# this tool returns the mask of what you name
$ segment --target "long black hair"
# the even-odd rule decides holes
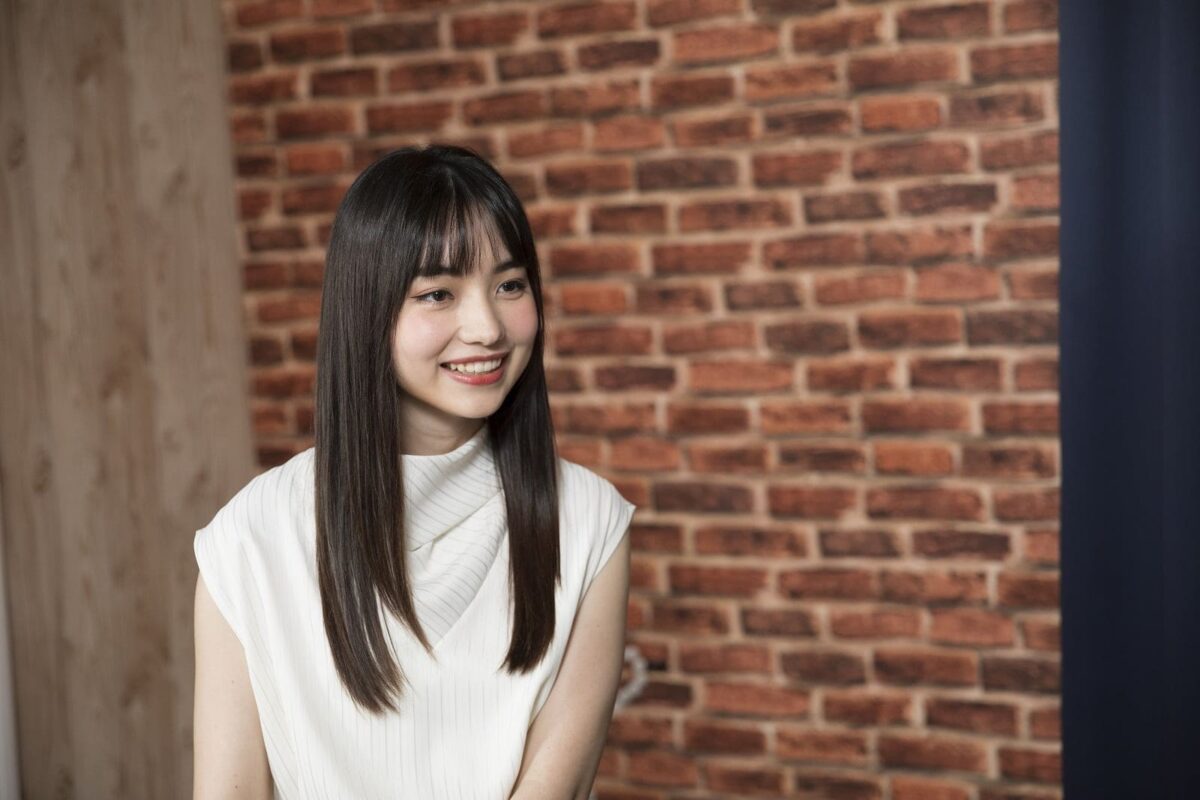
[[[394,709],[405,678],[385,638],[380,602],[410,629],[428,651],[433,651],[415,613],[404,544],[403,448],[400,407],[402,392],[392,361],[392,332],[411,281],[444,261],[457,276],[469,274],[477,263],[482,236],[504,244],[516,263],[524,266],[537,308],[538,330],[528,364],[496,412],[485,421],[505,499],[509,544],[513,631],[504,665],[509,672],[527,672],[546,655],[555,630],[555,583],[560,581],[557,458],[544,366],[544,309],[537,253],[528,219],[514,190],[486,160],[467,148],[445,145],[396,149],[371,164],[353,182],[337,209],[326,256],[318,337],[315,412],[315,466],[316,558],[325,631],[341,681],[357,704],[374,713]]]

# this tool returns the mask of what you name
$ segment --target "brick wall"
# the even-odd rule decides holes
[[[1057,23],[1055,3],[1042,0],[943,3],[839,0],[610,0],[586,3],[225,0],[255,426],[264,467],[310,444],[315,337],[323,254],[333,210],[352,176],[389,148],[434,140],[468,144],[492,159],[523,196],[540,244],[550,312],[549,365],[562,454],[608,475],[641,509],[635,523],[630,638],[650,664],[641,698],[615,718],[597,786],[599,798],[789,797],[972,800],[1059,797],[1057,273]]]

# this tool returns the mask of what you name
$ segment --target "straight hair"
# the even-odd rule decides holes
[[[397,316],[415,277],[447,266],[456,276],[468,275],[479,262],[481,237],[504,243],[516,264],[524,266],[537,309],[538,330],[529,362],[499,408],[485,422],[503,493],[509,542],[512,637],[503,665],[509,673],[529,671],[546,656],[555,628],[555,585],[560,583],[557,455],[544,366],[544,307],[537,253],[527,216],[514,190],[486,160],[468,148],[438,144],[394,150],[371,164],[352,183],[337,209],[327,249],[317,344],[317,382],[314,414],[316,557],[324,627],[339,678],[354,701],[373,714],[395,709],[407,679],[385,641],[384,608],[406,626],[432,656],[432,648],[416,616],[404,542],[403,434],[400,409],[402,394],[390,347]]]

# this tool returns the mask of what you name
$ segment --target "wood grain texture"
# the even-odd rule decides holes
[[[208,3],[30,3],[0,0],[0,278],[6,291],[0,294],[0,458],[4,544],[23,797],[155,798],[191,796],[192,604],[196,573],[191,536],[254,471],[247,405],[245,351],[219,9]]]

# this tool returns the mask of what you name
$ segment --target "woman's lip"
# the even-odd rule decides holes
[[[441,362],[443,366],[456,365],[463,365],[494,360],[498,358],[503,361],[509,355],[509,351],[505,353],[483,357],[455,361]]]

